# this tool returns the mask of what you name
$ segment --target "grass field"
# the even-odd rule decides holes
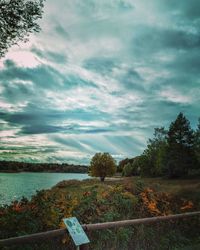
[[[194,200],[200,203],[200,178],[196,179],[174,179],[152,178],[143,178],[135,176],[136,177],[123,177],[118,176],[110,178],[106,178],[104,182],[100,182],[99,178],[94,178],[82,181],[73,180],[71,181],[64,181],[56,185],[56,188],[61,187],[69,192],[69,191],[77,195],[77,192],[80,196],[84,192],[88,191],[95,187],[100,191],[106,190],[108,188],[112,186],[120,185],[124,185],[131,189],[135,189],[138,182],[139,181],[143,183],[144,187],[148,187],[153,189],[158,192],[166,192],[171,194],[177,196],[187,199]]]
[[[188,199],[192,199],[199,200],[200,202],[200,179],[173,179],[153,178],[145,178],[135,177],[131,177],[129,178],[125,178],[124,177],[123,182],[127,182],[128,181],[133,183],[133,186],[138,180],[142,180],[144,182],[145,186],[155,189],[157,191],[170,193],[174,195],[180,196]]]

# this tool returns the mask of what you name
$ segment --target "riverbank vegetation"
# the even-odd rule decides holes
[[[5,238],[49,230],[65,227],[61,219],[68,217],[76,216],[81,223],[93,223],[146,217],[167,215],[200,210],[200,187],[199,180],[164,180],[160,178],[149,178],[131,177],[125,178],[106,179],[103,183],[96,179],[80,181],[74,180],[61,182],[51,189],[44,191],[39,191],[30,201],[23,199],[18,202],[13,202],[10,206],[5,206],[0,209],[0,232],[1,238]],[[193,244],[193,246],[199,244],[199,233],[197,229],[200,225],[199,217],[175,222],[164,223],[160,223],[150,226],[144,226],[126,227],[113,230],[96,231],[88,234],[91,240],[90,249],[178,249],[183,249],[183,246]],[[67,236],[52,243],[44,242],[36,247],[39,249],[52,249],[52,244],[56,244],[54,249],[59,246],[59,249],[74,249],[73,245]],[[33,249],[31,245],[23,249]],[[10,249],[21,249],[16,246]]]

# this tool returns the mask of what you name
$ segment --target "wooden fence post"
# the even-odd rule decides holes
[[[80,250],[89,250],[89,248],[88,244],[85,244],[80,246]]]

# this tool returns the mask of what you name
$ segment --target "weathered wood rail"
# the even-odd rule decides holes
[[[150,224],[158,222],[174,220],[181,219],[188,217],[194,216],[198,216],[200,215],[200,211],[195,211],[197,212],[191,212],[179,214],[164,216],[153,217],[136,219],[111,222],[110,222],[91,224],[83,224],[82,226],[85,231],[102,230],[111,228],[115,228],[133,225],[143,224]],[[30,243],[41,242],[41,241],[63,236],[66,234],[66,229],[56,229],[58,230],[53,230],[45,232],[38,233],[16,237],[5,239],[1,239],[0,242],[0,246],[7,246],[25,244]],[[82,249],[87,249],[87,245],[83,245],[79,248]]]

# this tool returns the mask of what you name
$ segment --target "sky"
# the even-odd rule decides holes
[[[139,155],[144,151],[148,138],[152,138],[154,127],[167,126],[175,119],[179,112],[183,112],[191,122],[191,126],[195,129],[200,112],[200,0],[153,0],[149,1],[143,0],[46,0],[43,17],[39,22],[42,29],[40,33],[31,35],[28,43],[20,43],[10,49],[4,58],[0,60],[0,160],[8,160],[46,162],[66,162],[78,164],[88,164],[92,156],[97,152],[109,152],[116,160]]]

